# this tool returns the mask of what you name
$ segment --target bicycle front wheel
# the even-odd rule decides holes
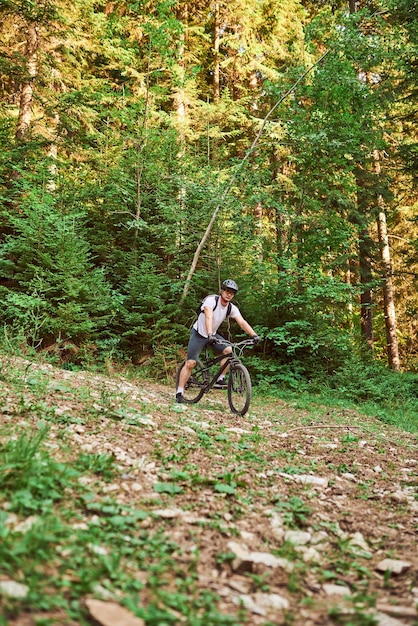
[[[206,385],[209,380],[209,374],[200,360],[198,360],[195,367],[192,372],[190,377],[186,384],[183,394],[184,400],[187,403],[197,403],[202,397],[205,391]],[[178,386],[180,373],[184,366],[186,361],[183,361],[177,370],[176,379],[176,389]]]
[[[228,384],[228,400],[231,411],[235,414],[243,416],[248,410],[250,405],[252,389],[250,376],[246,367],[242,363],[237,363],[230,369]]]

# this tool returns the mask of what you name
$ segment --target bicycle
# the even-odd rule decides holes
[[[251,378],[247,369],[240,360],[244,349],[251,345],[256,345],[252,338],[236,343],[223,339],[221,343],[232,348],[232,353],[212,357],[209,353],[208,346],[206,346],[203,361],[198,359],[185,388],[183,395],[185,403],[191,404],[196,403],[215,386],[220,375],[230,366],[227,385],[228,400],[231,411],[235,414],[243,416],[249,410],[252,392]],[[180,373],[186,362],[185,359],[180,365],[176,374],[176,388],[179,381]],[[226,360],[214,374],[212,368],[222,361]]]

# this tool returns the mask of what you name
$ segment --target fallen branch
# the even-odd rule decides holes
[[[297,431],[309,429],[349,429],[347,430],[354,429],[358,429],[363,430],[372,436],[376,435],[363,426],[349,425],[326,425],[318,424],[320,425],[305,426],[297,427],[287,431],[284,433],[282,435],[291,433]]]
[[[194,273],[202,250],[209,236],[220,209],[223,204],[225,199],[232,187],[239,173],[254,150],[270,117],[281,103],[295,90],[298,85],[312,69],[320,63],[328,55],[329,51],[328,49],[319,59],[302,74],[289,90],[284,93],[267,114],[263,120],[260,128],[251,146],[239,164],[235,172],[231,178],[222,195],[219,202],[214,211],[204,234],[195,252],[190,270],[186,279],[181,299],[182,303],[187,295],[190,283]]]

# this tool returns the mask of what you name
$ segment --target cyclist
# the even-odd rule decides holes
[[[176,402],[181,404],[184,400],[183,395],[184,389],[193,369],[202,350],[207,345],[211,345],[218,354],[227,354],[231,352],[231,348],[222,343],[223,337],[217,331],[222,322],[226,319],[227,315],[235,320],[242,330],[252,337],[257,344],[260,339],[248,322],[242,316],[237,306],[232,303],[232,299],[238,291],[237,283],[233,280],[227,279],[222,284],[220,296],[214,295],[207,296],[203,301],[199,315],[191,330],[187,353],[187,360],[181,371],[176,392]],[[214,385],[218,388],[228,388],[224,373]]]

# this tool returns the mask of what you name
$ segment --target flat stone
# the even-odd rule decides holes
[[[351,593],[350,589],[346,586],[333,584],[329,583],[330,584],[324,584],[322,587],[327,596],[337,595],[340,596],[347,596],[351,595]]]
[[[383,560],[377,564],[376,569],[380,571],[385,572],[389,571],[395,574],[400,574],[405,571],[411,567],[411,563],[406,561],[398,560],[388,558]]]
[[[178,517],[182,517],[184,513],[183,509],[178,508],[175,508],[171,509],[160,509],[152,511],[152,514],[163,518],[170,519],[176,518]]]
[[[29,592],[29,586],[16,582],[12,580],[5,580],[0,582],[0,594],[1,594],[10,598],[21,599],[26,598]]]
[[[305,545],[310,542],[312,536],[310,532],[305,531],[291,530],[287,530],[284,535],[284,539],[290,543],[294,545]]]
[[[103,626],[145,626],[145,622],[140,618],[137,617],[125,608],[116,603],[103,601],[92,599],[87,599],[85,603],[92,617]]]
[[[314,562],[319,563],[322,559],[321,555],[318,551],[318,550],[311,546],[310,547],[306,547],[302,546],[300,550],[302,554],[303,561],[306,563],[310,562]]]
[[[295,475],[294,479],[296,483],[297,482],[304,484],[308,484],[314,486],[325,488],[328,486],[328,479],[322,477],[311,475]]]
[[[394,605],[387,603],[378,601],[376,605],[377,610],[384,613],[397,617],[416,618],[418,614],[416,607]]]
[[[284,610],[289,608],[289,603],[287,599],[277,594],[268,594],[259,592],[253,596],[246,594],[240,595],[235,603],[242,603],[246,609],[257,615],[267,616],[270,611]]]
[[[377,613],[372,615],[377,619],[377,626],[405,626],[405,622],[399,620],[395,618],[389,616],[384,613],[377,612]]]
[[[367,551],[369,550],[369,546],[361,532],[355,532],[354,534],[350,536],[349,540],[351,544],[361,548]]]
[[[289,607],[289,601],[284,597],[278,594],[272,593],[272,594],[257,592],[254,597],[257,604],[267,609],[279,610],[288,609]]]
[[[233,541],[228,543],[228,549],[236,555],[236,559],[232,563],[233,570],[238,570],[243,565],[247,563],[262,564],[267,567],[276,568],[281,568],[288,572],[293,570],[293,564],[286,559],[277,557],[270,553],[258,552],[250,552],[246,546]]]

